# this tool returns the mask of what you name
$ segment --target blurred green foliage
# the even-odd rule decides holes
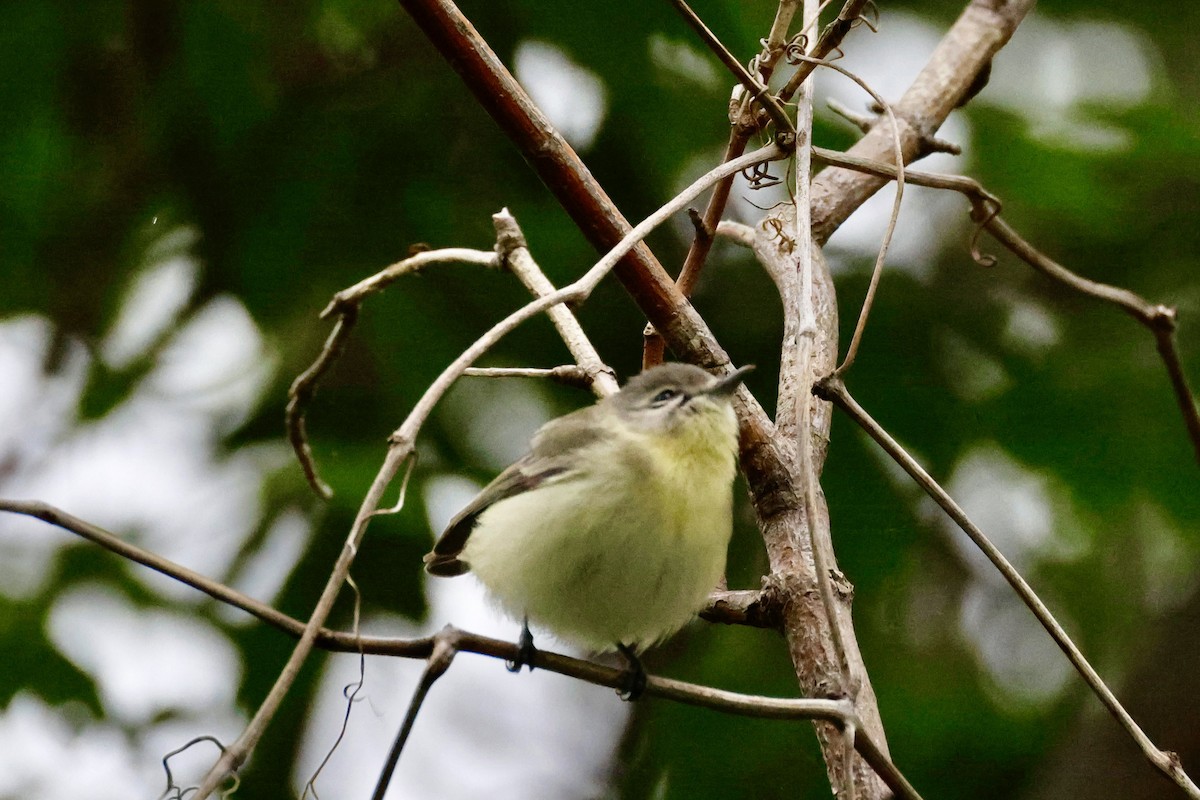
[[[491,247],[490,213],[512,208],[550,279],[566,283],[596,257],[520,158],[394,2],[303,0],[295,3],[59,2],[0,3],[0,316],[33,312],[51,317],[63,340],[100,341],[157,225],[186,224],[198,229],[203,282],[190,307],[225,292],[243,301],[281,359],[265,402],[225,443],[231,447],[279,439],[286,386],[317,352],[327,331],[315,318],[332,293],[404,256],[410,245]],[[1034,563],[1028,576],[1070,620],[1082,646],[1117,681],[1148,667],[1141,658],[1191,593],[1160,609],[1142,602],[1157,576],[1146,569],[1140,509],[1157,508],[1195,572],[1200,514],[1196,467],[1150,336],[1118,312],[1053,286],[1004,253],[991,271],[970,263],[963,221],[923,278],[889,272],[849,386],[867,407],[938,476],[949,476],[965,454],[990,441],[1062,488],[1089,541],[1077,558]],[[1006,701],[959,631],[957,594],[970,577],[939,525],[844,419],[838,419],[825,480],[841,567],[856,586],[858,632],[898,763],[929,798],[1017,797],[1054,765],[1054,746],[1089,725],[1109,725],[1077,681],[1047,704]],[[1005,216],[1032,242],[1076,271],[1181,307],[1180,345],[1189,375],[1200,381],[1200,225],[1200,137],[1194,113],[1200,94],[1194,63],[1198,7],[1157,1],[1134,4],[1061,2],[1040,9],[1058,22],[1102,19],[1138,30],[1156,51],[1154,94],[1133,110],[1090,109],[1089,116],[1127,132],[1129,146],[1106,152],[1046,144],[1015,112],[988,105],[988,91],[963,112],[973,129],[966,168],[1005,201]],[[311,607],[360,496],[377,469],[386,436],[446,362],[525,296],[508,276],[454,267],[431,270],[370,300],[351,347],[310,410],[316,456],[338,495],[327,509],[309,499],[294,468],[272,479],[267,506],[301,503],[320,527],[276,605],[299,616]],[[708,88],[662,76],[649,58],[649,36],[691,42],[685,26],[661,3],[473,2],[463,8],[505,61],[530,36],[557,45],[604,81],[609,108],[587,163],[632,220],[669,198],[689,164],[724,145],[727,78]],[[618,785],[623,798],[828,797],[823,765],[807,727],[730,718],[658,701],[640,705]],[[41,617],[69,583],[97,576],[137,592],[107,554],[78,548],[37,598],[0,605],[0,650],[15,655],[0,676],[0,699],[25,686],[54,702],[76,697],[99,711],[93,688],[47,641]],[[770,285],[745,254],[721,247],[695,301],[736,361],[761,365],[749,384],[768,406],[777,368],[779,313]],[[684,678],[746,691],[786,695],[796,691],[784,648],[775,636],[757,631],[700,628],[657,655],[655,667]],[[418,565],[430,532],[415,512],[381,523],[354,571],[369,606],[422,615]],[[310,669],[244,777],[246,797],[283,797],[305,708],[317,687]],[[603,288],[580,313],[603,356],[627,376],[639,362],[642,318],[614,284]],[[696,8],[737,54],[749,56],[770,23],[772,3],[708,0]],[[234,634],[247,666],[239,700],[253,708],[271,683],[291,642],[257,626]],[[947,336],[1002,368],[1007,386],[979,400],[963,400],[945,363]],[[508,339],[490,357],[496,363],[555,365],[565,358],[548,326],[538,321]],[[487,477],[457,430],[436,417],[425,433],[436,467]],[[1017,303],[1031,303],[1051,319],[1058,339],[1035,352],[1005,345],[1006,327]],[[144,364],[92,376],[82,416],[102,416],[134,386]],[[735,584],[754,585],[766,562],[750,526],[743,524],[730,562]],[[868,278],[866,256],[848,262],[838,277],[844,329],[852,324]],[[943,30],[960,3],[887,3],[883,17],[906,8]],[[651,240],[660,259],[674,270],[686,247],[679,237],[661,233]],[[1166,743],[1199,772],[1200,737]],[[1200,731],[1200,706],[1189,696],[1169,711]],[[842,145],[848,140],[840,124],[822,118],[817,138]],[[546,388],[560,411],[587,401],[579,392]],[[937,613],[913,616],[920,588],[931,587]],[[1141,770],[1150,796],[1158,781],[1128,748],[1129,771]]]

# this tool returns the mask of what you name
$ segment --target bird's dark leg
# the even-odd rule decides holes
[[[647,682],[647,676],[638,657],[632,647],[618,643],[617,648],[627,661],[627,668],[621,678],[621,684],[618,688],[618,693],[622,700],[631,701],[637,700],[645,690]]]
[[[510,672],[519,673],[523,666],[528,666],[531,672],[533,668],[533,662],[536,652],[531,631],[528,624],[528,617],[523,622],[522,631],[518,641],[519,647],[517,655],[514,660],[506,662],[506,667]]]

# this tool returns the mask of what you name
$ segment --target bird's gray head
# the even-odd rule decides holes
[[[658,430],[670,430],[690,419],[716,412],[728,413],[732,396],[752,366],[745,366],[724,377],[714,377],[699,367],[681,363],[668,363],[648,369],[629,380],[619,392],[611,398],[613,405],[622,418],[640,428]]]

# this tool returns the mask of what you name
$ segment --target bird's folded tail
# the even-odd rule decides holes
[[[457,557],[458,554],[440,554],[436,552],[430,552],[423,557],[425,569],[429,574],[440,577],[452,577],[464,574],[469,571],[469,565]]]

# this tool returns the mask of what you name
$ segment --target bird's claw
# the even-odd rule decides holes
[[[637,700],[645,691],[647,684],[647,675],[639,659],[632,648],[623,644],[619,644],[618,649],[627,661],[627,668],[622,674],[619,686],[617,688],[618,695],[622,700],[630,702]]]
[[[532,634],[526,621],[523,626],[518,643],[519,647],[515,659],[506,662],[506,668],[513,673],[519,673],[523,666],[528,666],[531,672],[533,668],[533,663],[537,650],[534,645]]]

